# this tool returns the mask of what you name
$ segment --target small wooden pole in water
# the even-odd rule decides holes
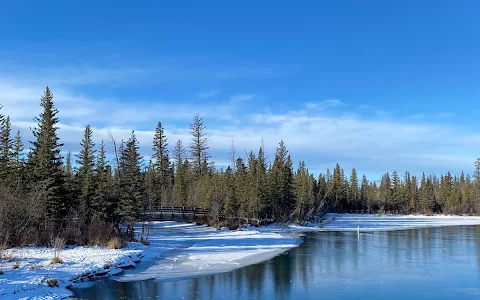
[[[359,240],[360,234],[360,230],[358,225],[357,232],[357,237]]]

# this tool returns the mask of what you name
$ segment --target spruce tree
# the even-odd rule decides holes
[[[355,168],[353,168],[351,172],[350,179],[350,193],[349,193],[351,205],[353,207],[358,211],[359,192],[358,185],[358,180],[357,173]]]
[[[93,214],[97,216],[102,220],[108,222],[112,222],[114,217],[112,214],[113,209],[114,209],[111,197],[110,197],[112,193],[111,189],[111,185],[109,182],[109,177],[112,175],[108,173],[110,169],[107,164],[105,147],[104,142],[102,139],[97,155],[96,162],[94,172],[94,176],[95,182],[94,191],[92,199],[92,204]]]
[[[258,162],[254,153],[250,150],[248,157],[248,162],[246,184],[246,192],[247,210],[246,215],[250,218],[258,219],[259,208],[259,204],[260,204],[258,195],[256,181],[257,183],[257,164]]]
[[[169,185],[170,176],[169,171],[170,164],[169,160],[168,151],[167,147],[168,145],[167,139],[164,132],[164,129],[161,122],[158,122],[154,137],[153,144],[153,156],[154,162],[152,166],[152,180],[154,191],[154,195],[156,200],[156,204],[161,206],[164,204],[167,193],[167,188]]]
[[[16,187],[19,189],[23,189],[24,187],[22,183],[24,180],[24,169],[25,165],[24,152],[24,145],[20,133],[20,129],[18,129],[14,139],[12,155],[13,157],[13,177],[16,183]]]
[[[265,159],[264,148],[261,146],[258,153],[256,166],[256,170],[255,175],[256,175],[255,184],[256,200],[257,198],[256,204],[257,218],[261,213],[264,217],[265,209],[268,204],[269,199],[269,195],[267,181],[267,165]]]
[[[243,159],[239,157],[236,161],[236,165],[233,171],[235,174],[234,178],[235,184],[235,200],[237,198],[239,211],[238,216],[243,218],[247,217],[246,214],[248,207],[247,196],[247,170],[244,164]]]
[[[127,234],[133,239],[133,228],[135,224],[139,219],[142,205],[144,203],[143,182],[141,168],[142,156],[138,153],[139,146],[134,131],[132,131],[131,136],[123,148],[121,155],[121,160],[122,164],[120,169],[120,200],[118,208],[118,213],[123,219],[124,224],[127,226]]]
[[[297,222],[300,222],[306,219],[310,214],[310,209],[312,208],[314,200],[314,191],[312,181],[309,173],[304,161],[301,161],[294,177],[294,193],[296,201],[295,216]]]
[[[389,173],[387,172],[382,178],[379,189],[381,203],[380,204],[380,208],[385,212],[390,211],[392,208],[392,204],[391,206],[392,200],[392,189],[390,177]]]
[[[84,136],[80,144],[82,148],[80,152],[76,156],[77,159],[76,162],[79,166],[77,174],[79,183],[80,191],[79,199],[80,201],[80,209],[86,218],[87,224],[91,217],[91,204],[94,192],[94,180],[93,180],[95,161],[95,156],[96,150],[93,149],[95,145],[92,139],[93,133],[89,125],[87,125],[84,132]]]
[[[0,125],[1,130],[0,133],[0,177],[5,183],[9,185],[13,184],[14,180],[12,180],[13,151],[14,143],[13,139],[11,137],[11,124],[9,116],[5,117],[7,118],[1,117],[0,120],[1,124]]]
[[[361,193],[360,198],[361,196],[361,202],[362,212],[363,212],[367,209],[369,202],[369,197],[368,193],[369,185],[366,175],[363,175],[362,178],[361,189]]]
[[[343,209],[342,205],[343,195],[343,178],[341,172],[340,165],[337,163],[334,169],[332,181],[332,203],[330,204],[333,210]]]
[[[475,167],[473,176],[474,182],[473,194],[473,198],[475,202],[480,203],[480,158],[478,158],[475,162]]]
[[[402,190],[400,179],[397,172],[393,170],[392,177],[392,185],[391,198],[392,196],[391,203],[391,208],[394,212],[398,212],[400,209],[402,202],[403,195]]]
[[[225,203],[224,211],[227,218],[237,218],[238,216],[239,203],[236,197],[236,190],[234,174],[232,169],[230,166],[226,168],[225,175],[224,187],[225,193],[225,199],[224,203]]]
[[[53,101],[53,94],[47,86],[44,94],[41,99],[40,104],[43,110],[39,116],[35,118],[37,125],[33,130],[33,140],[28,163],[31,170],[31,183],[32,192],[40,190],[44,191],[45,197],[40,198],[37,204],[38,208],[38,215],[42,220],[43,225],[46,227],[50,226],[53,230],[55,225],[60,225],[63,218],[66,214],[68,205],[65,200],[63,188],[64,181],[62,165],[61,147],[63,146],[57,135],[58,111],[55,107]]]
[[[68,151],[66,156],[65,169],[66,176],[69,180],[72,176],[73,178],[73,170],[71,162],[71,153],[72,152]]]

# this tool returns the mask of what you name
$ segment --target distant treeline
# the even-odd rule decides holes
[[[232,143],[230,167],[222,168],[216,167],[208,154],[208,137],[203,119],[197,115],[190,124],[191,142],[186,146],[179,140],[170,147],[161,122],[157,124],[152,146],[152,159],[146,162],[140,154],[138,142],[133,130],[128,141],[117,141],[113,136],[97,145],[92,142],[93,131],[88,124],[81,142],[81,151],[73,157],[68,153],[64,158],[61,153],[62,144],[58,137],[58,111],[54,105],[52,91],[47,87],[40,101],[43,112],[36,118],[37,126],[32,129],[34,139],[30,144],[29,151],[25,151],[19,130],[12,136],[10,118],[0,113],[0,246],[35,244],[46,244],[54,236],[61,236],[71,243],[90,244],[105,244],[111,237],[120,235],[132,239],[134,226],[146,212],[157,206],[177,206],[209,208],[211,224],[217,226],[223,225],[236,226],[242,223],[257,223],[262,221],[303,223],[325,212],[353,212],[478,214],[480,208],[480,159],[475,164],[474,181],[467,175],[453,176],[449,173],[441,176],[427,175],[417,178],[406,172],[402,178],[395,172],[383,176],[380,183],[369,182],[364,174],[360,180],[354,168],[348,177],[338,163],[331,174],[329,170],[315,178],[302,160],[294,171],[291,158],[283,141],[279,143],[272,162],[266,162],[264,145],[244,158],[238,156]],[[114,159],[107,161],[106,142],[112,147]]]

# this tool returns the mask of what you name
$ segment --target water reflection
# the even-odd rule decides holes
[[[356,233],[327,232],[307,234],[303,245],[267,262],[250,266],[228,273],[172,282],[160,282],[151,280],[129,283],[120,283],[113,281],[100,282],[92,288],[75,290],[77,297],[88,299],[260,299],[400,299],[420,298],[427,299],[478,299],[480,293],[480,226],[409,230],[392,232],[362,233],[358,239]]]

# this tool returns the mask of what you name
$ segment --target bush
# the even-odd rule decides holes
[[[64,249],[66,246],[66,240],[62,238],[58,237],[56,237],[51,240],[51,247],[55,248],[54,249],[54,256],[50,263],[51,264],[59,264],[57,263],[63,264],[63,260],[59,258],[60,251]]]
[[[107,245],[108,241],[114,237],[115,237],[114,231],[111,224],[108,224],[98,219],[98,217],[94,217],[89,226],[88,227],[88,245],[97,246],[103,246]]]
[[[50,288],[57,287],[58,287],[58,282],[56,278],[52,278],[50,280],[49,278],[46,282],[47,284]]]
[[[50,264],[62,264],[64,263],[62,259],[57,256],[53,258],[50,262]]]
[[[126,247],[126,243],[121,239],[119,237],[115,237],[111,239],[110,239],[107,244],[107,248],[110,249],[120,249]]]
[[[19,268],[21,266],[17,263],[13,265],[12,269],[15,270]]]

